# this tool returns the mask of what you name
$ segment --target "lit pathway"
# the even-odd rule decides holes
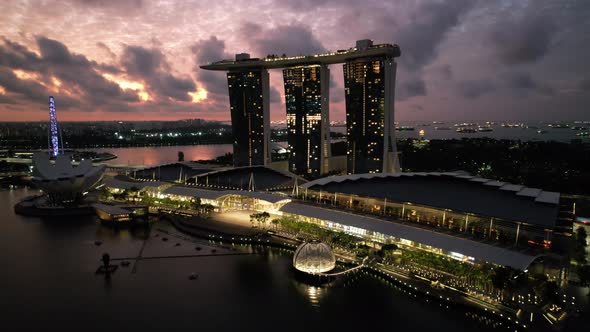
[[[343,271],[332,273],[315,273],[312,275],[325,276],[337,276],[349,273],[357,270],[360,269],[365,266],[366,260],[367,262],[368,257],[365,257],[360,265],[357,266]]]

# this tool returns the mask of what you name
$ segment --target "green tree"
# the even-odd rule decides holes
[[[178,162],[183,162],[184,160],[184,155],[183,151],[178,151]]]
[[[197,197],[198,198],[194,198],[191,202],[191,208],[196,211],[197,211],[197,215],[200,216],[201,211],[202,203],[201,199]]]
[[[205,218],[209,218],[215,207],[213,205],[209,204],[201,204],[201,216]]]
[[[587,233],[584,227],[583,226],[579,226],[576,230],[576,241],[579,246],[586,247],[587,245],[586,239],[587,235]]]
[[[252,225],[252,227],[255,227],[255,225],[257,221],[257,214],[255,213],[251,214],[250,215],[250,221]]]
[[[581,286],[586,287],[590,286],[590,265],[582,265],[577,268],[577,272],[580,282]]]
[[[264,211],[264,212],[256,214],[256,220],[264,229],[264,226],[270,217],[270,215],[268,212]]]

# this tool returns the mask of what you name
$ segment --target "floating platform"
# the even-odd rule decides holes
[[[113,273],[117,270],[118,266],[119,265],[109,265],[108,268],[106,268],[102,265],[100,266],[99,266],[95,273],[98,274],[109,274]]]

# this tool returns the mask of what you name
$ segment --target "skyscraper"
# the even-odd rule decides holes
[[[353,59],[346,62],[344,66],[347,137],[347,168],[349,174],[364,173],[393,172],[399,171],[399,165],[395,138],[394,115],[394,95],[396,64],[392,57],[384,56]],[[357,42],[357,49],[373,45],[364,43]]]
[[[267,165],[270,161],[270,153],[268,143],[270,136],[269,101],[269,80],[268,71],[264,69],[253,69],[249,70],[231,71],[227,73],[231,114],[233,139],[233,153],[234,166]]]
[[[283,70],[287,118],[288,142],[290,154],[289,159],[289,170],[296,174],[318,176],[328,171],[328,159],[330,155],[329,124],[329,68],[325,65],[307,65],[288,68]]]

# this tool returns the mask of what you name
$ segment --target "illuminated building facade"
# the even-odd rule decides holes
[[[327,162],[330,158],[328,106],[329,74],[327,65],[345,63],[346,98],[348,141],[348,173],[388,172],[393,173],[399,171],[394,133],[394,96],[396,63],[393,59],[402,55],[399,46],[394,44],[375,44],[370,40],[358,40],[355,47],[318,54],[291,56],[270,55],[265,58],[251,58],[247,53],[237,54],[235,59],[221,60],[199,66],[204,70],[227,71],[234,136],[234,166],[259,165],[268,165],[270,161],[269,154],[269,119],[268,112],[269,104],[268,69],[284,69],[289,136],[288,141],[294,155],[290,157],[289,170],[302,175],[319,175],[335,170],[336,162],[331,165]]]
[[[347,168],[349,174],[386,172],[394,173],[399,171],[399,164],[395,139],[394,114],[394,97],[396,62],[390,57],[381,57],[363,58],[347,61],[344,65],[344,74],[346,109],[347,141]],[[357,42],[357,48],[362,47]]]
[[[270,134],[269,103],[269,80],[268,71],[263,69],[256,70],[231,71],[227,73],[231,114],[233,139],[233,155],[234,167],[242,166],[265,165],[270,162],[269,142]]]
[[[297,174],[319,176],[328,172],[328,159],[330,155],[329,124],[329,68],[325,65],[311,65],[288,68],[283,70],[287,119],[287,126],[288,134],[287,139],[290,153],[289,158],[289,171]]]

